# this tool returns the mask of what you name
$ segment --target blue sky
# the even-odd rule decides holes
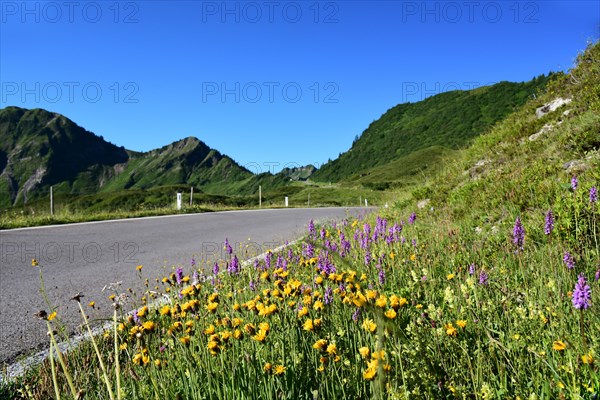
[[[567,70],[589,40],[599,40],[600,8],[598,1],[380,1],[230,1],[64,1],[45,2],[2,1],[0,41],[0,106],[39,107],[62,113],[80,125],[114,143],[133,150],[147,151],[193,135],[254,171],[280,170],[284,166],[320,164],[348,149],[355,137],[395,104],[419,100],[445,90],[467,89],[504,80],[523,81],[548,71]]]

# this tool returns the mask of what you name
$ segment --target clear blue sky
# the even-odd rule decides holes
[[[588,41],[599,38],[600,8],[598,1],[448,1],[433,2],[411,1],[295,1],[224,2],[220,1],[62,1],[50,2],[1,1],[0,62],[0,108],[11,105],[28,108],[39,107],[64,114],[78,124],[112,142],[132,150],[147,151],[193,135],[254,171],[277,170],[286,165],[321,164],[349,148],[354,138],[392,106],[407,101],[415,101],[445,90],[466,89],[503,80],[523,81],[548,71],[567,70]]]

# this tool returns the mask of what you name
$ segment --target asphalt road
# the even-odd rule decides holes
[[[154,279],[169,275],[176,267],[183,266],[187,274],[192,271],[192,258],[199,265],[212,265],[215,259],[222,259],[223,240],[227,237],[241,260],[275,248],[304,234],[309,220],[322,221],[366,212],[365,208],[324,208],[296,209],[236,211],[109,221],[0,231],[0,364],[8,363],[37,349],[47,347],[46,325],[33,315],[41,309],[48,309],[40,292],[39,268],[31,267],[31,259],[37,259],[42,267],[47,295],[51,303],[57,306],[60,317],[73,333],[81,323],[77,304],[69,299],[80,291],[86,296],[82,299],[92,320],[99,321],[112,315],[112,308],[103,287],[110,283],[122,281],[121,289],[131,288],[138,293],[143,291],[145,278],[149,278],[151,288],[156,284]],[[141,280],[136,269],[137,265],[143,265]],[[86,305],[93,300],[96,304],[94,310]]]

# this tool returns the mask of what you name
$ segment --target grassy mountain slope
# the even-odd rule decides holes
[[[539,89],[545,86],[551,77],[542,75],[528,82],[520,83],[503,82],[490,86],[467,91],[454,91],[442,93],[428,98],[420,102],[400,104],[390,109],[368,127],[354,143],[351,148],[337,159],[325,164],[314,174],[313,179],[323,181],[338,181],[346,179],[355,174],[367,174],[369,169],[381,166],[417,151],[435,146],[441,146],[452,149],[464,147],[470,140],[484,132],[507,115],[520,107]]]
[[[68,194],[87,195],[99,192],[105,193],[127,189],[144,189],[178,184],[193,185],[199,188],[210,186],[215,188],[224,183],[228,185],[250,179],[254,176],[230,158],[209,147],[199,140],[191,137],[176,142],[162,148],[145,153],[134,152],[118,147],[87,131],[62,115],[39,109],[28,110],[15,107],[8,107],[0,111],[0,195],[0,207],[7,207],[17,204],[23,204],[47,195],[51,184],[57,194]]]
[[[0,206],[8,206],[18,202],[23,202],[46,191],[48,186],[61,182],[71,190],[78,191],[93,190],[98,186],[97,182],[109,175],[111,167],[128,159],[129,152],[110,143],[78,126],[63,116],[40,109],[28,110],[15,107],[8,107],[0,111],[0,194]]]

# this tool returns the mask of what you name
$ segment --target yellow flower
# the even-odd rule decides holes
[[[204,330],[204,334],[211,335],[215,333],[215,328],[213,324],[211,324]]]
[[[127,342],[125,342],[121,344],[120,343],[119,348],[120,350],[124,350],[127,349],[128,345]]]
[[[242,336],[242,331],[239,329],[235,329],[234,334],[233,332],[233,337],[237,340],[239,340]]]
[[[360,355],[364,358],[367,358],[369,356],[370,352],[369,348],[367,347],[363,347],[359,348],[359,350]]]
[[[161,365],[161,361],[158,359],[157,358],[154,362],[154,364],[156,367],[160,367]]]
[[[144,317],[148,310],[148,308],[147,306],[143,306],[143,307],[139,309],[137,313],[138,317]]]
[[[188,336],[184,336],[179,339],[181,343],[185,345],[189,345],[190,341],[190,337]]]
[[[147,321],[143,323],[142,326],[145,329],[143,330],[152,331],[155,327],[156,326],[155,323],[153,321]]]
[[[261,330],[258,331],[256,335],[252,336],[253,339],[259,342],[263,342],[266,338],[266,336],[267,332],[261,329]]]
[[[447,280],[452,280],[455,276],[455,274],[453,273],[451,273],[447,275]]]
[[[170,309],[169,305],[166,305],[162,307],[159,312],[161,316],[162,315],[166,315],[170,313]]]
[[[324,306],[324,303],[322,301],[318,300],[314,302],[313,309],[318,310],[323,310]]]
[[[254,325],[249,323],[244,326],[244,328],[245,332],[250,335],[252,335],[254,334],[256,329]]]
[[[282,365],[277,365],[274,369],[274,374],[277,375],[281,375],[285,372],[286,368]]]
[[[327,345],[327,340],[325,339],[320,339],[316,341],[313,346],[314,349],[321,350]]]
[[[389,257],[393,260],[395,257],[395,253],[392,251],[389,255]]]
[[[394,319],[397,315],[396,311],[392,308],[391,308],[387,310],[384,315],[388,318],[390,319]]]
[[[89,307],[93,308],[95,307],[95,303],[94,301],[90,301],[88,304]]]
[[[456,336],[458,332],[457,331],[455,327],[454,327],[452,323],[449,323],[444,326],[444,330],[445,329],[447,335],[450,336]]]
[[[138,353],[136,353],[133,358],[132,360],[134,364],[140,365],[142,360],[142,354]]]
[[[308,311],[308,308],[306,307],[302,307],[298,312],[298,317],[302,317],[306,315],[307,315]]]
[[[380,295],[378,299],[376,301],[376,306],[380,308],[385,308],[387,304],[387,299],[385,295]]]
[[[265,372],[269,372],[272,368],[272,364],[270,363],[266,363],[263,368],[263,369]]]
[[[581,359],[584,364],[588,364],[590,365],[594,362],[594,358],[593,358],[592,354],[588,353],[588,354],[583,355],[582,354]]]
[[[138,265],[136,268],[137,271],[141,271],[143,267],[142,265]]]
[[[267,332],[270,330],[270,326],[268,322],[260,322],[258,326],[260,330]]]
[[[327,346],[326,352],[331,355],[335,355],[337,352],[337,347],[335,343],[332,343]]]
[[[112,301],[114,301],[114,300],[116,297],[116,295],[114,294],[112,294],[108,296],[108,299]]]
[[[317,276],[314,281],[316,285],[321,285],[323,281],[323,278],[321,276]]]
[[[35,267],[39,265],[39,263],[36,259],[32,259],[31,262],[32,267]]]
[[[367,290],[366,293],[366,297],[368,301],[370,301],[374,300],[377,296],[377,291],[373,290]]]
[[[456,323],[456,325],[460,327],[462,329],[466,328],[467,322],[466,320],[457,320]]]
[[[355,306],[360,307],[361,307],[365,304],[367,300],[363,294],[359,291],[354,295],[352,300]]]
[[[416,253],[415,255],[414,253],[410,255],[410,260],[412,261],[416,261]]]
[[[377,368],[372,367],[368,367],[363,373],[363,377],[364,379],[369,381],[374,379],[377,373]]]
[[[373,320],[367,318],[363,321],[362,326],[364,330],[372,333],[375,332],[376,328],[376,324],[375,323]]]
[[[218,307],[218,303],[213,302],[209,302],[206,306],[206,308],[209,312],[214,313],[217,307]]]
[[[314,328],[313,321],[311,319],[307,319],[304,323],[303,325],[303,329],[307,331],[312,331]]]
[[[553,350],[558,351],[562,351],[566,349],[566,344],[563,342],[559,340],[560,341],[554,341],[552,346]]]

